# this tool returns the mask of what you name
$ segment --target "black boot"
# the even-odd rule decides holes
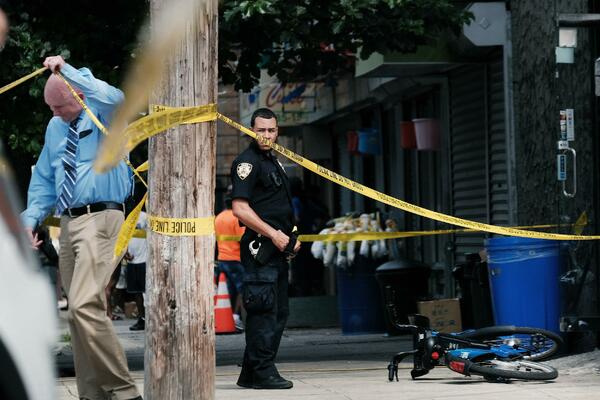
[[[132,331],[137,331],[144,330],[145,328],[145,321],[144,317],[140,317],[137,322],[133,325],[128,328]]]
[[[249,368],[242,367],[242,370],[236,384],[241,387],[246,388],[252,388],[253,386],[253,375]]]
[[[273,375],[258,381],[255,379],[252,387],[255,389],[289,389],[293,387],[293,382],[285,379],[279,375]]]

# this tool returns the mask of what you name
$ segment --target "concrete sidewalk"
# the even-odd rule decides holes
[[[563,371],[557,380],[550,382],[530,382],[512,381],[508,384],[489,383],[478,377],[464,377],[444,368],[437,368],[428,375],[413,381],[409,376],[410,364],[404,364],[399,376],[399,382],[388,382],[386,366],[374,361],[352,361],[341,363],[337,361],[279,363],[282,375],[294,381],[294,389],[267,391],[238,388],[235,384],[239,370],[237,366],[217,366],[216,386],[216,399],[228,400],[279,399],[283,398],[298,399],[321,399],[334,400],[433,399],[474,398],[486,400],[516,400],[597,399],[600,392],[600,370],[588,370],[586,374],[571,374],[567,371]],[[58,400],[70,400],[77,399],[74,378],[62,378],[57,381]],[[133,372],[139,388],[143,391],[143,372]]]
[[[343,335],[338,328],[321,329],[294,329],[286,330],[283,335],[278,356],[279,362],[300,362],[328,360],[355,360],[378,361],[386,365],[392,355],[399,351],[406,350],[410,347],[412,342],[408,336],[400,336],[388,337],[383,334]],[[144,350],[144,332],[132,332],[128,329],[136,320],[126,320],[114,321],[115,330],[124,349],[131,370],[143,370]],[[245,344],[245,338],[243,334],[217,335],[216,340],[216,360],[217,366],[236,365],[241,361]],[[60,376],[73,376],[73,362],[71,349],[69,343],[58,343],[57,348],[57,362]],[[61,331],[59,337],[63,336],[69,332],[65,321],[61,319]]]
[[[216,399],[230,400],[275,399],[287,398],[341,400],[427,399],[476,398],[485,400],[548,399],[600,399],[600,351],[560,358],[549,362],[559,370],[559,378],[550,382],[530,382],[512,381],[507,384],[489,383],[478,377],[464,377],[444,367],[433,370],[429,374],[414,381],[410,377],[411,362],[403,363],[399,372],[399,382],[387,382],[387,365],[392,355],[399,351],[408,350],[413,342],[407,337],[387,337],[381,334],[344,336],[339,329],[294,329],[285,331],[278,356],[278,367],[283,376],[294,381],[294,388],[290,390],[265,391],[239,388],[235,385],[240,369],[237,365],[241,359],[244,346],[244,335],[218,335],[216,339],[217,368],[216,373]],[[129,332],[128,328],[135,320],[115,321],[115,328],[126,352],[129,364],[140,390],[143,390],[144,332]],[[58,400],[69,400],[78,399],[75,381],[72,377],[72,355],[68,346],[63,345],[57,360],[65,376],[57,380]]]

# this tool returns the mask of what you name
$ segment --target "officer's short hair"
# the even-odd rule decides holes
[[[257,117],[268,119],[274,118],[277,123],[277,117],[275,113],[269,109],[267,108],[260,108],[256,110],[255,110],[251,118],[251,127],[254,127],[255,121]]]

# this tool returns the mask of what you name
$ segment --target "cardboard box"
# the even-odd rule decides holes
[[[444,299],[429,301],[418,302],[418,313],[423,315],[429,318],[431,329],[441,332],[446,333],[458,332],[462,331],[461,315],[460,310],[460,304],[459,299]]]

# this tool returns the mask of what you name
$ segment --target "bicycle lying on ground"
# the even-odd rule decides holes
[[[558,376],[558,371],[553,367],[537,362],[555,355],[563,345],[562,339],[557,334],[543,329],[509,326],[497,326],[449,334],[440,333],[429,329],[429,319],[421,315],[410,315],[408,325],[394,323],[399,330],[413,333],[413,350],[397,353],[392,359],[388,367],[390,381],[398,380],[398,364],[406,357],[413,356],[414,364],[411,374],[412,379],[425,375],[436,366],[443,365],[454,371],[467,376],[474,375],[483,376],[487,381],[505,382],[510,379],[533,380],[552,380]]]

